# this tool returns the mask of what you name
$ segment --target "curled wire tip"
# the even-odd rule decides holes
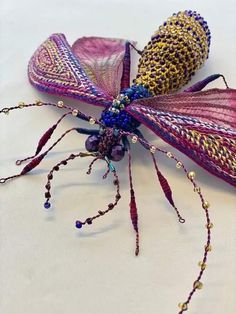
[[[186,222],[184,218],[180,217],[179,218],[179,222],[181,223],[185,223]]]
[[[109,167],[108,169],[105,174],[104,174],[102,178],[105,179],[106,179],[110,171]]]
[[[2,178],[0,180],[0,184],[4,184],[7,180],[8,179]]]

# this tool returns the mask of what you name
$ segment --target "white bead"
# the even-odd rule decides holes
[[[176,167],[178,169],[179,169],[183,166],[181,162],[177,162]]]
[[[150,148],[150,152],[153,153],[155,153],[156,149],[156,147],[155,146],[151,146]]]
[[[79,112],[77,109],[74,109],[72,112],[73,117],[74,116],[77,116]]]
[[[58,100],[57,105],[59,108],[63,108],[64,106],[64,102],[63,101],[59,101]]]
[[[131,139],[132,143],[136,143],[138,139],[137,136],[133,136]]]
[[[94,118],[90,118],[89,123],[92,125],[96,123],[94,122],[96,122]]]

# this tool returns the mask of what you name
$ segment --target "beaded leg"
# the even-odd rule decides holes
[[[179,211],[176,206],[173,200],[172,193],[172,191],[169,184],[167,180],[164,176],[160,171],[157,164],[155,157],[153,152],[151,150],[151,154],[155,169],[160,183],[162,189],[165,195],[165,196],[170,204],[174,209],[178,217],[180,223],[184,223],[185,221],[185,219],[181,216]]]
[[[133,227],[136,233],[136,244],[135,255],[137,256],[139,253],[139,238],[138,219],[138,215],[135,197],[135,193],[133,187],[132,177],[131,166],[131,152],[129,148],[128,153],[128,167],[129,173],[130,191],[130,215]]]
[[[139,139],[139,141],[144,148],[150,150],[152,159],[154,164],[155,169],[159,180],[160,184],[165,196],[166,197],[168,201],[174,209],[179,219],[180,224],[185,222],[185,219],[181,216],[179,211],[176,206],[173,200],[172,193],[170,186],[167,180],[164,176],[159,169],[155,158],[154,153],[156,150],[156,148],[148,143],[148,141],[146,140],[141,132],[142,131],[136,130],[135,133],[138,136],[133,136],[132,138],[132,142],[134,143],[138,141]]]
[[[220,77],[222,77],[224,82],[226,86],[226,88],[229,88],[225,78],[222,74],[214,74],[210,76],[201,81],[198,82],[188,88],[183,91],[186,92],[195,92],[200,91],[205,87],[211,82],[219,78]]]
[[[49,209],[51,207],[51,203],[49,202],[51,197],[51,182],[54,176],[54,171],[59,171],[61,166],[66,165],[67,165],[68,161],[72,160],[79,157],[84,157],[93,156],[95,157],[89,166],[89,171],[88,169],[87,174],[91,173],[92,166],[95,161],[99,159],[101,159],[102,158],[95,153],[85,152],[86,153],[81,152],[77,154],[72,154],[67,158],[63,160],[54,166],[49,173],[47,177],[47,182],[45,186],[46,190],[45,195],[46,200],[44,204],[45,209]],[[109,203],[106,210],[98,210],[98,214],[94,216],[86,218],[84,221],[77,220],[75,224],[76,228],[82,228],[82,226],[86,224],[91,225],[94,219],[96,219],[100,217],[114,209],[121,197],[120,192],[120,185],[118,176],[114,167],[110,162],[109,160],[106,160],[108,167],[109,171],[105,174],[108,174],[108,172],[112,172],[114,177],[114,179],[113,183],[116,187],[116,191],[115,200],[113,203]]]
[[[50,128],[44,134],[39,141],[38,146],[36,152],[34,156],[28,157],[22,160],[17,160],[17,165],[20,165],[24,161],[28,161],[26,160],[32,159],[23,169],[19,174],[11,176],[4,178],[0,178],[0,183],[4,183],[9,180],[14,178],[19,177],[29,172],[37,166],[47,154],[47,153],[57,145],[65,135],[74,130],[81,133],[80,131],[85,130],[81,128],[74,128],[70,129],[64,133],[62,135],[48,150],[40,155],[38,155],[51,136],[58,125],[65,116],[71,114],[76,117],[85,121],[89,121],[90,124],[102,124],[98,120],[90,116],[84,114],[78,110],[73,108],[69,106],[64,105],[63,101],[58,101],[57,104],[49,103],[44,103],[38,100],[34,103],[30,104],[25,104],[24,102],[20,102],[17,106],[10,107],[6,107],[0,110],[0,113],[7,115],[14,110],[26,108],[46,106],[51,106],[56,107],[62,109],[66,109],[71,110],[65,114]],[[86,134],[95,134],[93,133],[83,133]],[[98,132],[93,130],[90,132]]]
[[[95,215],[91,217],[86,218],[84,221],[78,220],[77,220],[75,224],[76,228],[81,228],[86,224],[91,225],[95,219],[96,219],[113,210],[118,203],[121,197],[120,192],[120,184],[118,176],[116,172],[116,170],[112,163],[107,159],[109,158],[105,158],[108,168],[108,170],[103,177],[104,178],[106,178],[108,173],[110,172],[112,173],[114,177],[113,184],[116,186],[116,190],[115,201],[108,204],[106,210],[98,210],[98,213]],[[91,172],[91,168],[93,164],[99,157],[96,157],[92,162],[89,167],[87,174],[90,174]],[[102,159],[104,158],[99,158]]]
[[[132,177],[131,166],[131,153],[130,144],[128,140],[126,135],[122,137],[122,140],[124,147],[128,154],[128,171],[129,175],[130,191],[130,216],[133,227],[136,233],[136,244],[135,255],[137,256],[139,253],[139,239],[138,220],[138,215],[136,202],[135,197],[135,193],[133,187]],[[142,133],[139,130],[140,134]]]
[[[46,190],[45,195],[46,200],[44,204],[44,206],[47,210],[48,209],[52,206],[51,205],[49,201],[51,197],[51,192],[50,194],[51,186],[51,182],[53,178],[54,174],[55,171],[59,171],[61,166],[66,165],[67,165],[68,161],[72,160],[78,157],[83,157],[94,156],[95,154],[87,152],[83,153],[84,152],[81,152],[77,154],[69,154],[71,155],[67,158],[61,161],[54,166],[49,173],[47,177],[47,182],[45,186]]]
[[[9,180],[14,178],[19,177],[26,174],[38,166],[39,164],[44,158],[59,142],[69,133],[76,130],[76,128],[71,128],[62,134],[59,139],[55,142],[53,144],[50,148],[43,153],[31,160],[23,169],[19,174],[0,179],[0,183],[4,183]]]
[[[142,144],[143,148],[144,146],[147,150],[147,146],[153,155],[156,151],[163,153],[169,158],[175,161],[177,168],[183,170],[184,173],[188,180],[192,183],[194,192],[196,192],[200,198],[201,204],[205,214],[206,222],[205,227],[207,230],[207,238],[206,243],[204,247],[204,252],[202,260],[198,264],[200,270],[195,281],[193,282],[193,286],[185,302],[178,304],[180,310],[177,314],[181,314],[189,309],[188,307],[194,293],[198,290],[202,288],[203,286],[201,279],[206,268],[207,264],[208,253],[212,250],[211,241],[211,229],[213,228],[213,224],[210,219],[209,210],[210,205],[208,201],[206,201],[201,191],[200,187],[196,184],[195,179],[195,173],[192,171],[188,172],[183,163],[178,160],[173,154],[167,151],[161,149],[153,145],[151,145],[145,140],[143,138],[137,137],[137,135],[127,132],[123,132],[123,135],[130,136],[134,144],[138,141]]]
[[[53,133],[61,121],[67,116],[71,114],[71,112],[67,112],[69,113],[66,113],[51,127],[46,131],[40,139],[37,146],[35,154],[33,156],[27,157],[23,159],[19,160],[16,161],[16,165],[20,165],[24,162],[31,159],[35,158],[41,151],[42,149],[46,144],[51,137]]]

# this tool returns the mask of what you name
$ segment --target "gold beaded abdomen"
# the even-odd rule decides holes
[[[195,12],[189,11],[184,11],[174,15],[167,20],[153,35],[150,42],[145,47],[140,58],[138,68],[138,73],[134,83],[136,84],[146,86],[153,95],[169,93],[176,91],[188,82],[195,71],[201,67],[208,56],[210,41],[210,32],[207,24],[201,16]]]

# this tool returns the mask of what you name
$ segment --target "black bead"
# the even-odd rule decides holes
[[[87,218],[86,221],[87,224],[92,224],[92,219],[91,218]]]

